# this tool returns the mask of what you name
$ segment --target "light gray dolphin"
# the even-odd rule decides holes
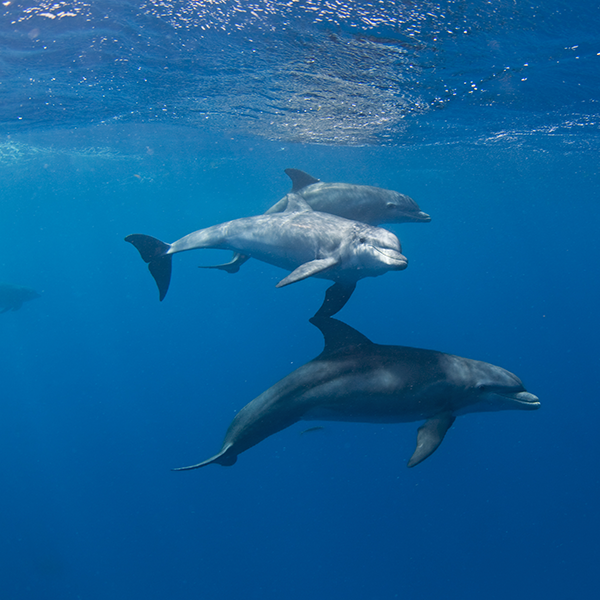
[[[23,303],[41,297],[35,290],[28,288],[6,283],[0,283],[0,314],[1,314],[10,310],[15,311],[19,310],[22,307]]]
[[[505,369],[491,364],[430,350],[407,347],[375,344],[346,324],[331,318],[314,318],[310,321],[321,330],[325,339],[325,349],[317,358],[295,370],[242,408],[229,426],[221,450],[214,456],[198,464],[174,470],[189,470],[215,463],[226,466],[234,465],[239,454],[270,436],[301,420],[347,421],[377,423],[394,423],[426,420],[418,430],[416,448],[407,465],[413,467],[427,458],[437,449],[456,417],[468,413],[507,410],[534,410],[540,407],[539,398],[526,391],[520,379]]]
[[[147,235],[135,234],[127,236],[125,240],[135,245],[158,285],[160,301],[165,297],[170,283],[172,255],[179,252],[204,248],[227,249],[257,258],[262,261],[292,271],[276,285],[282,287],[312,276],[331,280],[335,282],[327,291],[325,300],[317,314],[330,317],[344,307],[359,279],[381,275],[390,270],[406,269],[407,259],[401,252],[401,246],[397,237],[387,230],[325,213],[315,212],[298,195],[290,194],[288,206],[285,212],[238,219],[191,233],[171,244],[167,244]]]
[[[370,186],[341,183],[325,183],[298,169],[286,169],[285,173],[292,179],[292,189],[290,193],[297,194],[315,211],[329,213],[348,219],[358,221],[372,225],[387,223],[430,222],[431,217],[420,209],[416,202],[408,196],[391,190]],[[214,268],[234,273],[250,258],[241,254],[236,254],[230,262],[205,268]],[[288,194],[265,212],[266,215],[287,210],[289,195]]]

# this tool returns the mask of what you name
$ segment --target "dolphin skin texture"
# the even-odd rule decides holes
[[[208,248],[233,250],[292,272],[276,285],[282,287],[309,277],[328,279],[335,283],[327,290],[325,299],[317,314],[321,316],[331,316],[340,310],[350,297],[359,279],[381,275],[391,270],[404,270],[408,261],[401,251],[400,242],[394,234],[384,229],[325,213],[315,212],[297,195],[290,193],[286,212],[242,218],[196,231],[171,244],[167,244],[150,236],[139,234],[128,235],[124,240],[135,245],[158,285],[160,301],[164,299],[170,283],[173,254],[194,249]]]
[[[299,195],[315,211],[329,213],[348,219],[358,221],[372,225],[378,225],[386,223],[430,222],[431,217],[422,211],[414,200],[408,196],[391,190],[370,186],[341,183],[325,183],[298,169],[286,169],[285,173],[292,179],[292,193]],[[234,274],[249,257],[237,252],[230,262],[218,265],[203,267],[220,269]],[[269,214],[286,211],[288,204],[288,194],[268,210],[265,214]]]
[[[215,463],[225,466],[233,465],[239,455],[268,437],[302,420],[347,421],[377,423],[394,423],[426,420],[418,430],[416,448],[407,466],[412,467],[426,459],[437,449],[456,417],[468,413],[507,410],[534,410],[540,407],[539,398],[526,391],[520,379],[505,369],[491,364],[434,351],[407,347],[375,344],[346,324],[332,318],[314,318],[310,321],[322,331],[326,347],[318,357],[292,372],[241,409],[228,428],[221,450],[213,457],[194,465],[173,470],[191,470]]]
[[[0,314],[4,313],[10,310],[15,311],[19,310],[22,307],[23,303],[41,297],[35,290],[28,288],[6,283],[0,283]]]

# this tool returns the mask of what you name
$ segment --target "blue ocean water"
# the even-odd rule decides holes
[[[0,532],[1,597],[13,599],[271,599],[596,598],[599,543],[598,401],[600,166],[600,13],[590,2],[345,2],[333,0],[173,2],[3,2],[0,11],[0,281],[36,289],[42,297],[0,316]],[[434,349],[501,365],[518,375],[542,403],[539,411],[471,414],[457,419],[438,451],[415,469],[406,469],[421,424],[299,423],[243,453],[234,467],[171,472],[216,454],[233,415],[264,390],[323,350],[322,334],[307,321],[319,306],[329,282],[311,279],[277,290],[283,270],[251,260],[235,276],[196,267],[230,258],[228,252],[200,251],[176,255],[170,292],[162,304],[146,267],[124,237],[137,231],[172,241],[196,229],[264,211],[291,189],[283,169],[293,167],[324,180],[381,186],[408,194],[432,217],[431,223],[392,225],[410,262],[407,270],[361,281],[339,318],[376,342]],[[324,429],[300,435],[313,424]]]

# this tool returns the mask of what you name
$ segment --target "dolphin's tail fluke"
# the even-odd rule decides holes
[[[222,448],[220,452],[214,456],[200,463],[194,465],[171,469],[174,471],[183,471],[192,470],[206,466],[213,463],[222,465],[223,466],[231,466],[235,464],[237,460],[237,454],[230,453],[231,445],[230,443]]]
[[[143,260],[148,263],[148,267],[159,289],[159,298],[161,302],[164,298],[168,290],[170,282],[172,266],[172,256],[166,252],[170,249],[170,245],[148,235],[138,234],[127,235],[125,240],[133,245],[139,252]]]
[[[314,316],[315,319],[331,317],[341,310],[346,304],[353,292],[356,286],[356,283],[344,284],[338,282],[327,289],[325,298],[323,304]]]

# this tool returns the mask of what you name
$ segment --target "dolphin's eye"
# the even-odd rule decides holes
[[[366,242],[366,238],[362,237],[359,238],[359,243],[364,243]]]
[[[477,386],[477,390],[480,391],[485,391],[487,388],[488,387],[484,384],[478,384]]]
[[[396,207],[397,206],[393,203],[390,202],[386,204],[386,208],[389,210],[395,209]]]

